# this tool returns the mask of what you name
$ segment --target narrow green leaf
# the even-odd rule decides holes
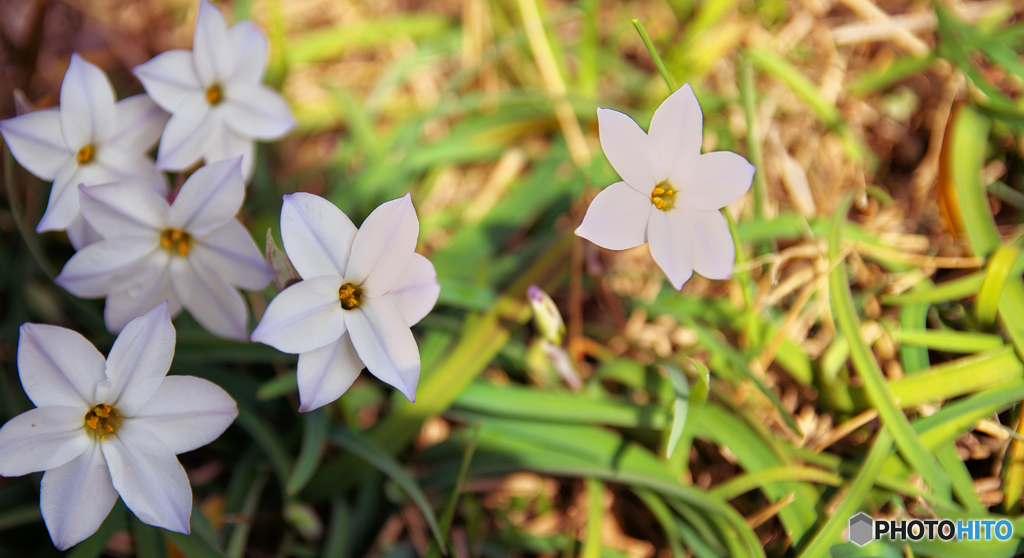
[[[264,382],[258,389],[255,396],[262,401],[266,401],[285,396],[289,394],[297,392],[298,388],[297,377],[295,371],[291,371]]]
[[[953,493],[964,506],[969,511],[981,514],[987,513],[987,508],[981,501],[976,491],[973,479],[964,462],[961,458],[954,444],[947,444],[935,454],[939,462],[949,474],[952,482]]]
[[[680,536],[676,524],[671,511],[659,496],[648,490],[640,488],[636,488],[632,491],[641,499],[658,521],[663,530],[673,558],[683,558],[684,556],[682,547],[679,542]]]
[[[753,181],[753,192],[754,214],[759,217],[764,217],[764,206],[768,198],[768,186],[765,171],[763,147],[759,130],[755,84],[755,79],[753,66],[748,56],[744,54],[741,58],[741,66],[738,73],[740,91],[747,127],[746,141],[747,151],[751,162],[755,168],[755,173]]]
[[[688,400],[677,396],[672,403],[672,420],[669,438],[665,447],[666,457],[671,458],[675,451],[683,432],[684,427],[687,421]]]
[[[637,19],[633,17],[632,23],[640,36],[645,46],[653,59],[656,66],[664,80],[668,88],[670,93],[676,90],[675,84],[664,63],[653,44],[646,30],[641,22]]]
[[[581,558],[600,558],[602,554],[601,535],[603,531],[602,527],[604,511],[603,501],[604,485],[601,481],[593,478],[586,478],[584,482],[588,499],[587,534],[583,544]]]
[[[892,335],[905,347],[912,347],[964,354],[999,350],[1006,345],[1004,340],[1000,335],[972,332],[964,332],[953,330],[929,330],[909,331],[905,329],[891,331]],[[928,360],[923,361],[925,367],[921,368],[915,365],[920,364],[915,357],[913,368],[909,367],[907,361],[904,365],[906,371],[912,373],[928,367]],[[911,305],[906,308],[917,307],[916,305]]]
[[[839,486],[843,480],[839,475],[816,468],[794,465],[792,466],[782,466],[765,469],[759,471],[738,475],[714,487],[711,492],[725,500],[731,500],[749,491],[761,488],[768,484],[787,481],[805,481],[834,486]]]
[[[629,400],[607,397],[592,397],[564,392],[544,391],[511,385],[498,387],[488,382],[479,381],[469,384],[453,403],[458,408],[482,413],[527,418],[535,420],[591,424],[596,423],[619,426],[661,429],[666,425],[667,419],[664,410],[654,405],[638,405]]]
[[[827,521],[800,554],[800,558],[823,558],[829,555],[830,548],[834,545],[851,517],[866,499],[890,453],[893,443],[893,435],[884,424],[879,431],[865,461],[846,495],[832,512]]]
[[[344,558],[349,541],[351,512],[345,500],[340,498],[332,500],[331,507],[331,517],[326,539],[321,552],[321,558]]]
[[[888,391],[897,398],[901,407],[910,407],[924,403],[933,402],[983,390],[1021,378],[1024,371],[1024,366],[1018,358],[1011,347],[1007,346],[996,351],[969,356],[944,363],[888,383]]]
[[[677,419],[674,418],[668,448],[668,458],[676,451],[680,451],[683,457],[684,463],[688,461],[693,437],[700,420],[700,416],[706,403],[710,389],[709,383],[710,373],[707,367],[698,361],[691,359],[691,363],[697,368],[698,374],[697,382],[689,388],[685,408],[681,413],[685,413],[683,422],[677,434]],[[680,415],[679,403],[682,399],[677,399],[675,406],[676,417]]]
[[[603,428],[590,426],[563,425],[506,419],[488,418],[482,424],[479,456],[474,459],[472,470],[475,475],[493,475],[524,470],[531,470],[547,474],[595,478],[653,490],[672,498],[679,498],[706,516],[722,519],[723,539],[731,538],[743,551],[738,555],[764,556],[764,551],[756,536],[736,510],[719,498],[695,487],[680,484],[666,464],[647,449],[633,443],[626,442],[619,436]],[[508,455],[516,455],[513,461]]]
[[[933,55],[922,57],[906,56],[899,58],[882,68],[869,71],[855,79],[848,85],[847,90],[851,96],[863,96],[881,90],[909,76],[926,70],[936,60]]]
[[[166,558],[167,554],[165,541],[159,528],[143,523],[133,514],[128,514],[132,537],[132,541],[135,552],[136,558]]]
[[[763,71],[778,79],[787,86],[805,103],[811,108],[826,125],[835,126],[841,123],[842,117],[835,104],[825,99],[815,84],[790,63],[767,48],[759,48],[748,51],[751,60]]]
[[[848,196],[837,210],[829,241],[829,259],[839,264],[834,266],[829,275],[829,286],[834,316],[839,330],[843,332],[850,344],[852,361],[862,381],[867,398],[877,410],[884,424],[892,431],[901,454],[919,472],[926,483],[939,495],[948,495],[951,489],[950,481],[911,426],[909,421],[894,401],[894,396],[873,354],[860,336],[860,322],[853,300],[845,263],[838,261],[842,248],[843,230],[852,197]]]
[[[989,257],[1001,244],[1001,238],[992,218],[987,195],[982,180],[982,172],[985,162],[985,154],[991,122],[971,108],[965,107],[957,112],[952,127],[949,150],[951,154],[952,177],[956,190],[958,204],[974,254],[981,257]]]
[[[479,424],[474,424],[472,432],[467,441],[458,477],[448,501],[439,521],[439,525],[443,538],[447,538],[452,525],[462,489],[469,472],[469,468],[479,440]],[[435,540],[432,540],[425,558],[439,558],[442,554],[441,549]]]
[[[370,438],[360,433],[345,428],[332,432],[331,441],[341,446],[381,471],[402,487],[419,508],[439,545],[443,548],[445,544],[433,509],[417,483],[386,450],[378,445]]]
[[[415,38],[435,35],[445,29],[449,24],[448,19],[434,14],[418,13],[411,15],[405,15],[386,18],[366,19],[353,23],[328,27],[304,33],[299,40],[285,42],[287,57],[290,63],[303,64],[329,60],[341,55],[347,50],[353,48],[368,48],[389,43],[399,38]]]
[[[227,544],[225,553],[228,558],[242,558],[245,554],[252,525],[252,519],[255,514],[270,474],[263,470],[258,471],[248,491],[238,514],[242,519],[234,524]]]
[[[239,412],[236,423],[244,429],[263,451],[269,460],[281,484],[285,485],[292,467],[291,462],[284,444],[280,439],[277,433],[273,430],[249,408],[239,402],[238,407]]]
[[[900,329],[892,334],[901,342],[900,355],[904,371],[908,374],[913,374],[930,366],[930,362],[927,349],[919,343],[914,343],[915,336],[924,336],[927,316],[930,305],[926,304],[911,304],[903,307],[900,312]]]
[[[164,537],[169,541],[184,555],[188,558],[226,558],[224,554],[219,551],[203,538],[196,534],[186,535],[170,531],[164,531]]]
[[[944,282],[932,288],[920,289],[896,295],[882,295],[879,300],[883,305],[897,305],[920,304],[924,303],[933,304],[957,300],[976,294],[980,289],[984,281],[985,271],[979,271],[966,276]]]
[[[28,505],[13,507],[0,512],[0,531],[10,529],[42,520],[39,503],[28,504]]]
[[[1004,291],[1005,286],[1013,265],[1020,255],[1020,250],[1012,245],[1000,245],[992,254],[987,261],[985,278],[977,298],[976,313],[979,320],[983,325],[991,324],[995,320],[997,309]]]
[[[715,404],[707,404],[701,413],[696,436],[729,449],[736,457],[737,463],[748,473],[795,464],[796,457],[785,444],[779,444],[772,433],[757,430],[748,422],[757,418],[742,417]],[[819,495],[812,485],[804,482],[783,481],[763,486],[763,490],[769,501],[775,502],[791,493],[795,494],[795,500],[789,505],[781,509],[777,516],[796,544],[806,536],[818,521],[816,506]]]
[[[936,414],[916,420],[913,426],[920,433],[920,437],[927,447],[933,451],[938,451],[946,444],[958,439],[963,433],[973,429],[979,420],[1003,411],[1016,402],[1024,398],[1024,380],[1016,380],[946,404]]]
[[[687,380],[682,370],[670,363],[663,363],[661,367],[667,374],[673,388],[674,396],[672,402],[672,419],[668,441],[665,446],[666,457],[671,458],[682,435],[687,420],[688,398],[690,390]]]
[[[677,526],[680,536],[683,540],[688,550],[692,551],[697,558],[724,558],[724,554],[720,553],[710,546],[704,538],[703,540],[693,527],[682,521],[678,521]]]
[[[287,480],[286,491],[289,495],[294,495],[301,491],[320,465],[326,448],[329,420],[326,409],[322,407],[303,414],[303,438],[298,457]]]

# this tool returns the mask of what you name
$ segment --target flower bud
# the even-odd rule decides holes
[[[565,332],[565,325],[560,313],[554,302],[545,292],[535,285],[531,285],[528,290],[528,298],[533,311],[535,323],[543,339],[556,345],[560,345],[562,336]]]
[[[265,258],[273,273],[273,282],[279,291],[283,290],[288,286],[298,281],[298,276],[289,259],[275,244],[270,228],[268,228],[266,239],[265,252]]]

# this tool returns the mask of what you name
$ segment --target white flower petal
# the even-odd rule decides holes
[[[581,224],[574,233],[606,249],[621,250],[632,248],[647,242],[647,224],[654,207],[649,197],[632,188],[624,182],[617,182],[602,190],[591,203]]]
[[[648,136],[630,117],[620,112],[608,109],[598,108],[599,134],[602,148],[609,162],[627,184],[643,194],[649,195],[658,182],[666,176],[668,172],[658,172],[664,170],[656,167],[663,166],[658,157],[651,157],[651,148]]]
[[[369,372],[384,382],[398,389],[411,401],[415,401],[415,394],[420,372],[420,358],[418,347],[410,329],[400,311],[387,297],[373,299],[365,298],[358,309],[348,312],[345,318],[352,341],[357,353]]]
[[[65,143],[61,129],[59,110],[55,109],[47,109],[29,113],[6,120],[0,121],[0,132],[16,160],[34,175],[44,180],[53,180],[62,167],[73,154]]]
[[[95,164],[106,169],[110,174],[116,176],[120,179],[131,179],[144,182],[158,195],[166,200],[170,190],[168,177],[162,172],[156,169],[154,162],[149,156],[143,153],[135,153],[127,150],[115,149],[106,146],[97,152]]]
[[[395,285],[407,267],[415,249],[419,230],[419,223],[409,193],[404,197],[381,204],[369,215],[358,230],[352,245],[352,249],[344,276],[346,281],[362,286],[365,296],[376,297],[383,295]]]
[[[93,345],[80,334],[69,329],[43,324],[25,323],[20,327],[17,361],[20,379],[25,392],[37,407],[61,406],[78,408],[84,412],[93,406],[96,385],[105,380],[105,359]]]
[[[62,271],[54,281],[74,295],[83,298],[97,298],[105,296],[109,293],[123,290],[148,282],[165,263],[168,256],[167,252],[159,248],[159,241],[155,234],[152,242],[140,242],[139,237],[111,238],[91,244],[75,254],[65,265]]]
[[[76,53],[72,53],[70,64],[62,82],[60,94],[60,118],[63,135],[70,150],[75,151],[87,145],[105,143],[114,132],[116,120],[114,90],[105,73],[97,66],[83,59]]]
[[[108,294],[105,299],[104,316],[106,327],[112,333],[120,333],[130,321],[146,314],[160,304],[166,301],[168,305],[168,313],[172,320],[182,311],[182,305],[173,288],[168,267],[170,258],[165,258],[162,263],[164,267],[148,281],[125,290],[116,291]]]
[[[105,238],[136,236],[151,238],[158,235],[166,226],[169,204],[146,184],[136,180],[123,180],[89,187],[81,186],[79,193],[82,214],[92,227]]]
[[[667,212],[659,210],[651,212],[648,228],[648,241],[652,257],[669,279],[674,288],[680,290],[693,273],[693,250],[690,229],[684,214],[680,209]]]
[[[189,255],[201,261],[219,273],[228,283],[246,290],[261,290],[269,284],[273,273],[247,229],[237,219],[232,219],[222,226],[197,239]]]
[[[73,156],[67,162],[55,178],[51,187],[47,208],[37,227],[37,232],[66,229],[79,214],[80,209],[78,195],[78,186],[83,183],[87,186],[114,181],[120,178],[105,167],[94,163],[79,165]]]
[[[336,341],[325,346],[299,355],[297,371],[298,385],[301,403],[299,412],[308,412],[336,401],[351,385],[363,369],[363,363],[359,358],[352,343],[350,335],[346,332]]]
[[[132,417],[146,404],[159,387],[169,369],[174,353],[176,334],[168,313],[167,305],[161,304],[146,314],[128,323],[118,336],[108,356],[106,371],[107,380],[97,386],[96,400],[115,407],[123,417]]]
[[[115,146],[126,151],[141,153],[153,147],[159,139],[170,115],[153,101],[149,95],[141,94],[123,99],[115,104],[117,126],[106,146]]]
[[[140,81],[153,101],[167,112],[175,112],[187,95],[196,92],[205,93],[196,74],[193,62],[193,52],[186,50],[171,50],[158,55],[147,62],[133,68],[132,71]]]
[[[96,242],[103,240],[103,236],[98,233],[79,213],[67,227],[65,231],[72,246],[76,251],[82,250],[87,246]]]
[[[722,280],[729,279],[732,275],[735,258],[735,246],[725,218],[719,211],[684,210],[682,211],[691,230],[693,257],[693,269],[705,277]]]
[[[60,550],[65,550],[77,544],[96,532],[116,502],[118,495],[112,484],[106,461],[99,444],[93,443],[90,448],[75,459],[58,468],[49,470],[43,476],[40,487],[40,506],[43,518],[55,546]]]
[[[212,132],[213,138],[204,150],[203,156],[206,161],[217,161],[242,157],[241,168],[243,180],[248,183],[252,176],[255,160],[254,156],[255,148],[255,143],[253,139],[241,136],[223,124],[218,110],[210,114],[217,114],[218,124]]]
[[[225,91],[226,100],[216,109],[222,114],[224,124],[240,135],[261,140],[275,140],[281,138],[293,129],[296,123],[291,110],[284,98],[277,92],[262,84],[251,85],[245,84],[230,85]]]
[[[414,253],[407,268],[395,286],[385,295],[400,311],[406,322],[410,327],[417,323],[431,311],[436,304],[440,291],[440,287],[433,264],[424,256]]]
[[[220,387],[206,380],[190,376],[167,376],[147,404],[130,421],[143,426],[161,440],[173,454],[184,453],[208,444],[220,436],[233,421],[238,413],[235,401]]]
[[[735,153],[723,151],[703,154],[690,161],[688,165],[673,168],[671,182],[680,190],[677,196],[677,207],[713,211],[720,209],[742,197],[750,188],[755,169],[745,158]]]
[[[195,237],[201,237],[234,219],[241,207],[245,192],[245,187],[240,170],[241,158],[236,158],[209,163],[195,171],[184,183],[171,206],[168,221],[169,227],[185,230]]]
[[[702,143],[702,110],[689,84],[686,84],[662,102],[653,115],[648,136],[651,146],[656,150],[665,166],[665,174],[670,173],[672,169],[684,166],[694,158],[700,155]]]
[[[284,290],[271,301],[251,336],[251,340],[269,345],[285,353],[296,354],[305,353],[324,346],[337,340],[346,330],[345,315],[353,313],[342,309],[338,292],[344,280],[339,276],[322,276],[295,283]]]
[[[159,170],[182,171],[188,169],[202,158],[207,148],[213,141],[221,124],[215,113],[210,111],[204,92],[197,91],[186,94],[174,111],[163,131],[160,141],[156,166]]]
[[[228,36],[237,64],[233,73],[227,81],[231,83],[238,83],[257,84],[261,82],[264,74],[267,62],[268,44],[267,39],[262,30],[249,20],[244,20],[236,23],[228,29]]]
[[[185,471],[168,447],[153,433],[135,421],[125,420],[115,436],[107,438],[100,446],[106,459],[113,485],[127,506],[142,522],[173,531],[188,534],[192,499],[192,493]]]
[[[66,407],[48,406],[32,409],[14,417],[0,428],[0,475],[10,477],[57,468],[77,457],[87,450],[92,443],[84,428],[85,411],[77,407]]]
[[[207,87],[217,83],[222,84],[230,78],[235,68],[235,54],[228,36],[226,24],[220,10],[206,0],[201,0],[193,40],[193,56],[196,73],[201,83]]]
[[[281,214],[281,233],[285,250],[294,268],[302,278],[307,279],[325,275],[344,276],[357,228],[345,214],[331,202],[317,195],[301,192],[284,196]]]
[[[172,258],[170,266],[171,281],[175,292],[185,308],[200,325],[213,334],[223,338],[244,341],[248,338],[247,323],[247,309],[242,295],[211,268],[195,257],[181,258]]]

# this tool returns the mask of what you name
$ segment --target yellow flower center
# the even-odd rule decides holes
[[[162,232],[160,243],[161,247],[170,252],[182,256],[187,256],[192,242],[192,237],[185,231],[178,229],[167,229]]]
[[[675,204],[675,197],[677,192],[667,180],[665,180],[657,185],[652,191],[650,199],[653,205],[660,210],[667,211],[673,208]]]
[[[223,96],[221,88],[219,84],[212,84],[206,91],[206,99],[210,105],[216,105],[222,100]]]
[[[343,309],[347,310],[351,310],[358,307],[361,302],[362,289],[358,286],[351,283],[346,283],[339,288],[339,298]]]
[[[95,155],[95,149],[93,145],[89,144],[81,148],[76,155],[76,161],[80,164],[85,164],[90,162],[94,159]]]
[[[115,435],[122,422],[120,415],[116,409],[106,404],[100,404],[92,408],[84,417],[85,426],[88,433],[101,441],[108,436]]]

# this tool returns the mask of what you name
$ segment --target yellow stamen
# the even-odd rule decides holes
[[[216,105],[222,100],[223,96],[222,91],[219,84],[212,84],[206,91],[206,99],[210,105]]]
[[[185,231],[178,229],[167,229],[162,232],[160,243],[161,247],[173,254],[184,256],[188,256],[192,241],[192,237]]]
[[[101,404],[92,408],[85,416],[84,421],[87,431],[93,436],[101,441],[109,435],[114,435],[121,424],[122,420],[117,410],[109,405]]]
[[[660,183],[652,190],[650,199],[652,203],[657,209],[665,211],[672,209],[675,204],[675,191],[667,180]]]
[[[76,155],[76,161],[80,164],[85,164],[90,162],[94,159],[95,153],[95,149],[93,145],[89,144],[81,148]]]
[[[339,288],[339,298],[342,308],[346,310],[350,310],[358,307],[361,302],[362,289],[358,286],[351,283],[346,283]]]

